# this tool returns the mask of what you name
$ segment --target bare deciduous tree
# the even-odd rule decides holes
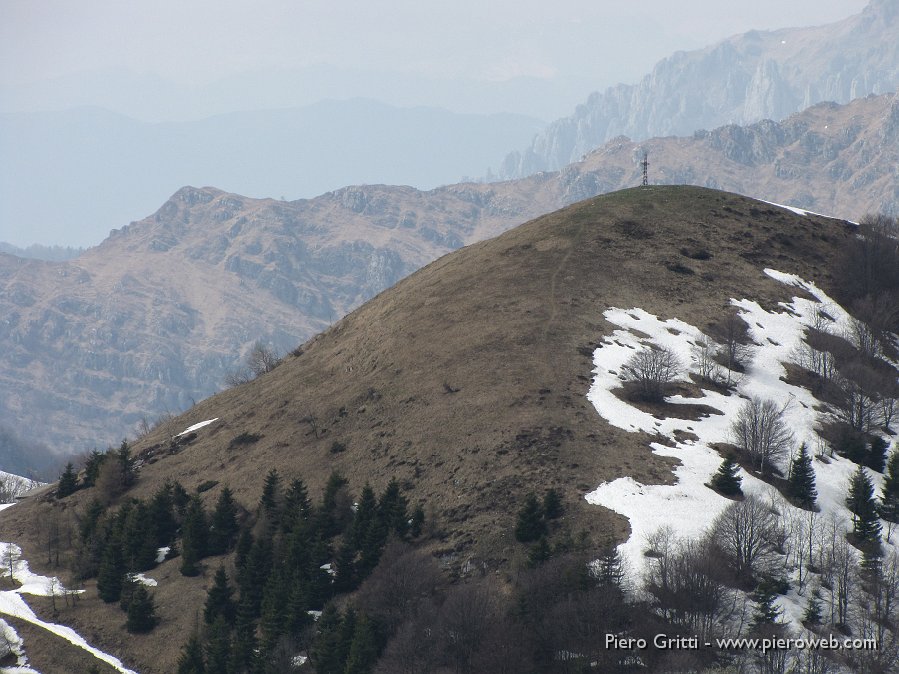
[[[651,346],[637,352],[624,364],[623,369],[629,374],[629,378],[637,383],[640,396],[645,400],[652,401],[661,401],[664,397],[665,387],[675,379],[682,370],[682,366],[678,358],[670,349]]]
[[[768,505],[751,493],[741,502],[732,503],[719,516],[712,525],[711,533],[712,539],[728,561],[738,577],[749,578],[767,569],[776,553],[777,516]]]
[[[794,441],[793,435],[784,421],[785,407],[779,407],[774,401],[753,396],[741,408],[731,427],[732,441],[757,464],[759,472],[763,474],[789,454]]]
[[[225,384],[232,387],[243,384],[275,369],[281,362],[281,358],[274,349],[260,342],[256,342],[247,356],[242,367],[226,376]]]

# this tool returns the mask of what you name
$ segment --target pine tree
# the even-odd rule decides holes
[[[422,533],[425,518],[424,509],[420,506],[416,506],[412,513],[409,531],[409,535],[413,538],[418,538]]]
[[[205,649],[207,670],[210,674],[227,672],[229,667],[231,648],[231,628],[225,621],[224,617],[219,615],[208,629]]]
[[[856,539],[860,544],[871,543],[877,543],[881,530],[881,526],[878,514],[877,504],[874,497],[874,485],[862,466],[858,466],[857,470],[852,475],[845,504],[853,515],[853,532]]]
[[[552,557],[552,551],[547,540],[546,536],[541,536],[536,545],[531,550],[528,557],[528,566],[531,568],[535,568]]]
[[[257,642],[256,635],[255,612],[253,607],[246,597],[242,597],[238,608],[230,661],[232,671],[239,672],[250,672],[254,670],[256,663]]]
[[[158,622],[153,597],[141,583],[134,591],[130,602],[128,606],[126,627],[129,633],[146,633],[152,630]]]
[[[407,513],[408,501],[401,493],[399,482],[393,477],[381,497],[378,506],[379,514],[388,532],[393,532],[401,538],[405,538],[409,527],[409,518]]]
[[[199,637],[195,630],[189,638],[182,649],[178,662],[177,674],[206,674],[207,670]],[[212,672],[225,670],[208,670]]]
[[[109,539],[105,547],[97,576],[97,587],[98,595],[105,603],[111,603],[120,600],[123,581],[126,571],[120,543],[116,540]]]
[[[887,528],[887,540],[889,541],[893,525],[899,522],[899,449],[890,455],[882,487],[879,510],[880,516],[888,523]]]
[[[741,484],[742,478],[739,474],[740,466],[729,457],[726,457],[721,464],[715,474],[711,478],[710,485],[714,490],[723,495],[728,496],[736,496],[742,494]]]
[[[116,454],[117,459],[121,468],[121,473],[122,487],[126,489],[136,482],[135,460],[131,456],[131,450],[126,440],[123,440]]]
[[[200,571],[198,563],[206,554],[207,548],[207,538],[208,528],[206,514],[200,496],[196,495],[191,498],[186,510],[182,527],[182,534],[181,555],[182,561],[180,569],[181,574],[187,576],[197,576]]]
[[[754,627],[777,624],[783,611],[774,603],[778,595],[770,582],[762,581],[751,596],[755,606],[750,624]]]
[[[374,491],[367,482],[363,489],[356,508],[352,526],[352,541],[357,550],[361,550],[373,521],[379,517],[376,497]]]
[[[820,590],[816,587],[809,595],[805,611],[803,615],[803,622],[807,625],[819,625],[822,621],[822,603],[820,597]]]
[[[525,504],[519,512],[514,533],[517,540],[524,543],[538,540],[542,536],[546,534],[546,524],[543,515],[543,510],[541,504],[533,493],[527,496]]]
[[[271,469],[265,479],[262,495],[260,501],[261,508],[271,525],[277,527],[280,521],[281,492],[280,487],[280,477],[276,469]]]
[[[876,472],[883,473],[886,460],[886,453],[889,447],[889,443],[880,436],[875,436],[870,442],[866,465]]]
[[[815,473],[811,455],[808,453],[806,443],[801,444],[798,455],[791,462],[788,481],[788,490],[790,495],[799,506],[807,510],[811,510],[815,507],[817,495],[815,481]]]
[[[285,494],[284,501],[284,513],[282,519],[282,528],[286,533],[290,533],[295,529],[308,522],[312,512],[312,508],[307,489],[304,483],[301,479],[294,479]]]
[[[219,566],[214,576],[213,583],[208,592],[204,608],[204,620],[207,625],[211,624],[221,617],[229,625],[233,625],[236,613],[236,607],[233,597],[233,590],[229,584],[226,572],[223,566]]]
[[[315,669],[318,674],[343,674],[346,657],[342,642],[342,629],[346,621],[342,619],[340,613],[333,604],[328,604],[324,609],[316,625],[317,634],[310,650],[310,658],[315,665]]]
[[[595,567],[594,574],[598,583],[603,586],[608,588],[612,588],[618,591],[623,590],[625,579],[624,565],[621,556],[620,552],[617,547],[610,549],[597,560]]]
[[[355,589],[358,585],[356,570],[356,548],[346,540],[338,549],[335,566],[334,591],[340,593],[349,592]]]
[[[378,643],[377,632],[371,620],[367,616],[363,615],[357,619],[344,671],[345,674],[370,674],[378,660]]]
[[[84,468],[85,472],[84,485],[86,487],[94,486],[99,475],[101,465],[106,458],[106,454],[94,449],[89,454],[85,462]]]
[[[233,498],[233,493],[226,485],[221,491],[211,518],[211,525],[208,538],[208,555],[218,555],[226,553],[234,543],[238,532],[237,513],[237,506]]]
[[[543,508],[546,519],[551,520],[558,519],[564,512],[564,510],[559,492],[553,488],[547,490],[544,496],[543,503]]]
[[[74,466],[70,461],[66,465],[64,470],[60,476],[57,488],[57,498],[64,498],[74,493],[77,489],[77,477]]]
[[[174,541],[177,534],[178,525],[175,519],[175,510],[173,494],[173,482],[167,481],[154,495],[150,503],[150,515],[155,524],[157,537],[157,548],[171,545]]]

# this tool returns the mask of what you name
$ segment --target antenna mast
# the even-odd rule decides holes
[[[644,155],[643,159],[641,163],[642,169],[642,186],[648,186],[648,168],[649,164],[648,159],[648,152],[644,149]]]

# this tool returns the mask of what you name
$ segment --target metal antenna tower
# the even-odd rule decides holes
[[[648,186],[648,168],[649,164],[648,159],[648,152],[644,150],[644,155],[643,159],[641,163],[642,169],[642,186]]]

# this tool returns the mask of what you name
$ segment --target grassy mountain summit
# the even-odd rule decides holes
[[[700,187],[641,187],[592,198],[444,256],[386,290],[297,349],[269,374],[200,402],[170,425],[144,437],[132,447],[143,462],[128,496],[148,499],[168,480],[177,480],[212,505],[225,484],[248,509],[260,499],[267,470],[303,479],[316,500],[335,469],[358,491],[367,482],[379,493],[394,477],[405,489],[411,505],[424,504],[433,527],[423,547],[441,561],[447,574],[466,576],[473,567],[510,575],[522,562],[522,549],[514,534],[516,514],[529,493],[555,489],[565,505],[564,525],[595,549],[627,538],[627,520],[582,498],[602,482],[628,475],[646,485],[672,481],[670,461],[650,453],[648,433],[628,433],[604,421],[588,401],[594,350],[612,330],[602,315],[608,307],[639,308],[663,318],[676,317],[703,329],[721,318],[732,298],[749,298],[768,308],[796,293],[762,272],[767,267],[798,275],[830,293],[841,281],[832,275],[832,261],[857,230],[846,222],[791,211],[736,195]],[[180,576],[172,559],[157,569],[156,602],[161,623],[150,635],[122,640],[120,612],[98,603],[89,580],[87,598],[61,616],[143,672],[171,671],[211,578],[214,561],[200,577]],[[32,500],[3,513],[0,538],[19,542],[34,565],[41,565],[42,529],[34,525],[54,511],[63,519],[84,513],[97,488],[91,487],[53,504]],[[213,418],[212,422],[170,452],[173,433]]]

